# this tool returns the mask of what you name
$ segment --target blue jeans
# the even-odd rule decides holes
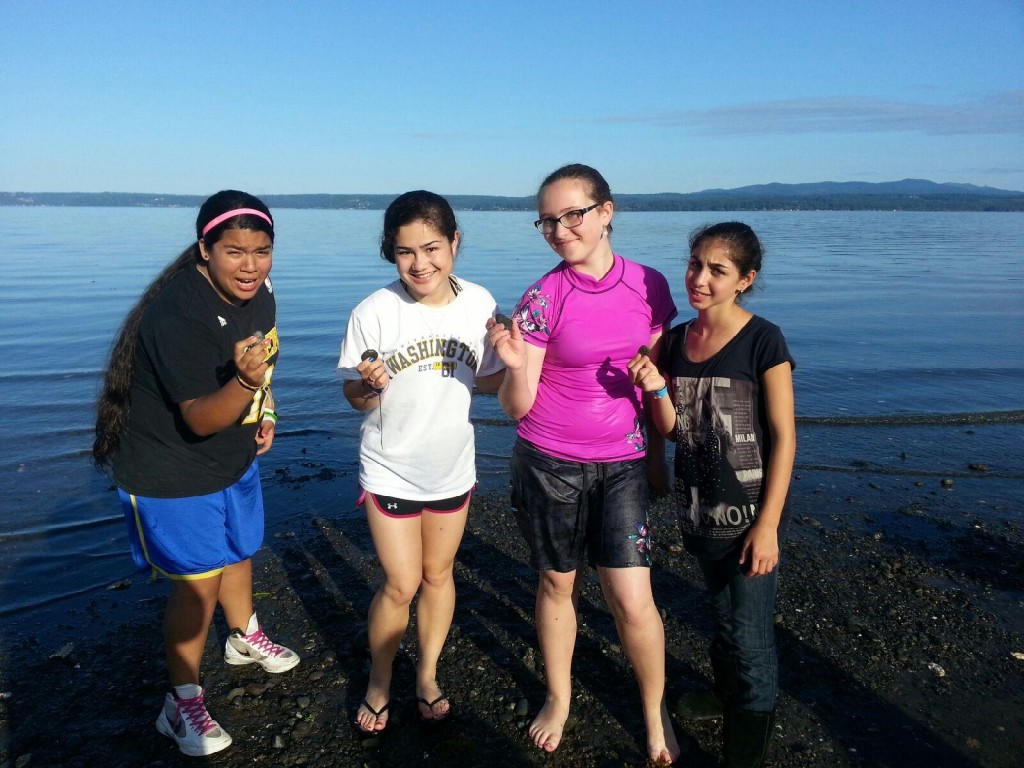
[[[778,666],[774,632],[774,608],[777,584],[778,566],[768,575],[753,577],[745,575],[746,566],[739,565],[739,549],[718,560],[698,559],[709,593],[709,601],[715,617],[717,632],[709,653],[717,660],[734,666],[736,690],[731,705],[741,709],[757,712],[772,712],[776,705]]]

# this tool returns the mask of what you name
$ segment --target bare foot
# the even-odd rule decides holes
[[[378,733],[384,729],[388,719],[389,695],[387,691],[375,691],[371,688],[367,692],[356,713],[356,723],[361,730],[368,733]]]
[[[672,766],[681,753],[668,713],[666,705],[663,701],[660,712],[660,717],[656,723],[652,723],[652,727],[648,727],[648,764],[652,766]]]
[[[435,681],[431,681],[430,683],[421,687],[417,685],[417,705],[421,719],[428,721],[440,721],[447,717],[450,711],[450,703]]]
[[[560,744],[565,723],[568,717],[569,711],[568,701],[563,702],[559,700],[549,697],[531,725],[529,731],[529,736],[536,746],[548,752],[554,752]]]

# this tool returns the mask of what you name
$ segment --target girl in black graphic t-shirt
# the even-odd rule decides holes
[[[660,369],[645,355],[639,355],[630,366],[636,383],[647,393],[653,421],[659,432],[676,440],[675,491],[685,546],[699,561],[716,615],[717,631],[710,650],[714,679],[713,691],[689,693],[677,704],[677,713],[694,720],[724,717],[723,748],[728,768],[762,766],[772,729],[777,689],[777,658],[774,639],[774,607],[779,557],[779,529],[783,522],[796,445],[792,370],[795,365],[779,328],[739,306],[740,297],[750,290],[761,267],[762,247],[753,231],[744,223],[730,222],[703,227],[692,235],[685,284],[690,304],[698,317],[671,330],[664,343]]]
[[[263,503],[256,457],[272,447],[276,422],[270,383],[278,352],[276,306],[268,276],[271,268],[274,233],[272,215],[260,199],[231,189],[214,194],[199,208],[195,241],[152,282],[127,317],[113,346],[98,406],[93,456],[99,468],[111,467],[125,515],[133,558],[138,566],[169,577],[171,589],[164,619],[164,641],[170,687],[155,726],[187,755],[203,756],[228,748],[233,739],[208,714],[198,672],[214,610],[219,603],[231,631],[225,645],[224,661],[229,664],[258,664],[269,672],[284,672],[300,662],[297,654],[267,639],[254,613],[251,560],[263,539]]]

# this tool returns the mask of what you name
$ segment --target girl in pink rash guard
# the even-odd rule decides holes
[[[532,284],[516,307],[511,330],[488,320],[490,339],[507,369],[498,397],[507,415],[520,421],[511,464],[512,502],[517,522],[531,550],[531,563],[540,573],[536,607],[537,632],[546,672],[547,698],[528,731],[534,744],[550,753],[558,747],[570,708],[572,659],[577,629],[576,609],[584,564],[595,566],[624,649],[638,678],[647,734],[647,755],[654,764],[671,764],[680,752],[664,703],[665,665],[664,628],[651,592],[648,517],[647,448],[642,401],[628,369],[642,345],[656,350],[676,311],[667,282],[661,273],[614,254],[609,241],[614,204],[607,181],[595,170],[585,165],[566,165],[548,176],[539,188],[537,227],[563,262]]]

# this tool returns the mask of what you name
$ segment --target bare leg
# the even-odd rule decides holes
[[[186,580],[176,579],[172,582],[164,617],[163,632],[170,685],[199,684],[199,670],[223,575],[219,573],[206,579]]]
[[[438,661],[452,622],[456,596],[453,574],[454,560],[465,529],[469,503],[468,498],[466,505],[458,511],[441,513],[424,512],[421,519],[422,545],[422,579],[417,607],[417,620],[419,655],[416,672],[416,697],[430,703],[442,695],[436,679]],[[442,700],[431,706],[417,702],[421,716],[428,720],[445,718],[450,709],[448,700]]]
[[[245,560],[225,567],[222,573],[218,596],[218,601],[224,612],[224,616],[229,629],[239,629],[244,633],[250,618],[254,612],[252,582],[252,566],[251,559]]]
[[[650,569],[641,567],[623,568],[599,568],[598,569],[603,593],[613,615],[622,646],[633,667],[638,680],[647,734],[648,759],[657,764],[670,765],[681,753],[669,718],[664,698],[665,678],[665,644],[663,623],[653,599],[650,581]]]
[[[408,624],[410,604],[420,584],[422,573],[422,563],[420,520],[419,516],[398,518],[385,516],[368,497],[365,507],[371,535],[384,572],[385,581],[372,598],[368,616],[368,632],[371,657],[371,668],[365,702],[378,712],[389,702],[393,662]],[[380,731],[386,726],[387,713],[376,716],[361,704],[357,712],[356,720],[360,728],[366,731]]]
[[[578,571],[563,573],[548,570],[540,573],[536,604],[536,624],[547,684],[547,697],[544,705],[531,725],[529,731],[530,738],[540,748],[552,753],[558,747],[569,712],[571,700],[571,666],[577,631]]]

